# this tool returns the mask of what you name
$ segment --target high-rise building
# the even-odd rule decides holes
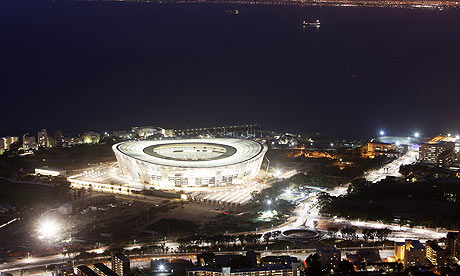
[[[455,159],[455,143],[451,142],[446,142],[442,141],[435,143],[426,143],[420,144],[419,151],[419,155],[420,161],[424,163],[444,165],[450,165]]]
[[[112,270],[116,273],[121,276],[127,276],[130,271],[130,261],[125,255],[120,252],[116,252],[118,253],[112,253],[111,261],[112,263]]]
[[[4,149],[6,150],[10,150],[13,143],[17,143],[19,140],[19,138],[15,136],[7,136],[9,137],[4,137],[2,138],[3,140]]]
[[[324,266],[330,265],[332,269],[337,269],[340,264],[341,260],[341,252],[339,249],[331,247],[324,247],[322,248],[317,248],[317,250],[316,250],[321,262],[321,265]]]
[[[47,131],[46,129],[41,129],[43,130],[38,131],[38,146],[42,148],[45,148],[49,146],[48,142],[49,143]]]
[[[438,244],[433,241],[427,241],[426,246],[426,257],[433,265],[438,266],[445,266],[447,263],[447,255],[445,250],[441,248]]]
[[[55,142],[57,147],[62,147],[64,143],[64,138],[63,134],[61,130],[58,130],[54,132],[54,136]]]
[[[81,265],[77,267],[77,275],[80,276],[100,276],[97,273],[87,266],[85,265]]]
[[[27,133],[23,135],[23,150],[26,151],[33,150],[37,148],[37,145],[36,140],[34,136],[30,136],[29,133]]]
[[[394,255],[398,260],[399,261],[404,261],[405,245],[405,243],[403,242],[397,242],[395,245],[395,251]]]
[[[458,232],[449,232],[447,235],[447,239],[446,244],[447,242],[447,248],[446,250],[448,255],[452,257],[457,257],[455,258],[460,259],[460,233]]]
[[[117,276],[119,275],[112,270],[113,269],[108,268],[105,264],[101,263],[97,263],[93,265],[93,270],[100,276]]]
[[[100,140],[100,134],[95,132],[86,132],[82,134],[82,137],[83,143],[90,144],[94,144],[99,142]]]
[[[425,264],[426,250],[424,246],[417,240],[405,240],[404,266],[404,267],[419,266],[424,266]]]

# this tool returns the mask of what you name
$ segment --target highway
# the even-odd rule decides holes
[[[418,157],[418,150],[412,147],[406,154],[397,159],[381,168],[377,170],[370,171],[365,174],[365,178],[370,182],[375,183],[380,181],[388,176],[400,177],[401,175],[399,171],[400,166],[415,163]]]
[[[303,227],[325,232],[328,228],[323,225],[340,225],[340,227],[353,226],[361,229],[366,228],[375,228],[373,229],[387,228],[393,231],[387,239],[395,241],[403,241],[406,239],[417,239],[423,242],[427,240],[445,237],[448,231],[444,229],[439,229],[416,227],[411,228],[406,226],[389,225],[373,221],[366,221],[350,220],[342,218],[338,218],[324,217],[319,215],[318,202],[318,193],[312,193],[294,213],[295,215],[286,223],[275,229],[281,231]],[[418,157],[418,151],[412,147],[409,152],[380,169],[367,172],[365,176],[368,181],[375,183],[389,176],[400,177],[399,170],[400,166],[415,163]],[[347,194],[347,184],[326,192],[333,196],[340,196]]]

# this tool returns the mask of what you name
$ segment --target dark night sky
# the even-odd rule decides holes
[[[61,129],[65,132],[127,128],[133,125],[161,125],[167,127],[195,127],[259,122],[269,129],[296,132],[320,132],[331,135],[352,136],[373,136],[381,127],[394,134],[407,135],[418,129],[427,135],[443,131],[460,132],[460,10],[436,11],[368,8],[320,8],[241,6],[239,16],[224,15],[224,5],[164,5],[129,3],[82,3],[69,1],[19,0],[1,0],[0,5],[0,58],[1,62],[0,89],[2,97],[2,120],[0,135],[19,134],[24,131],[35,132],[38,128]],[[301,30],[300,25],[303,19],[312,20],[320,17],[323,25],[320,30]]]

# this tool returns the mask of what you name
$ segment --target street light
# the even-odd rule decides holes
[[[50,220],[45,220],[41,222],[40,223],[38,230],[38,231],[41,236],[45,238],[51,238],[57,235],[60,229],[60,227],[56,221]]]

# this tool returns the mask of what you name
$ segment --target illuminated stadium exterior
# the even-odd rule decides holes
[[[115,144],[113,148],[122,173],[136,181],[164,188],[181,187],[205,187],[225,185],[239,182],[243,179],[256,177],[259,172],[267,147],[256,141],[240,139],[182,139],[180,140],[132,141]]]

